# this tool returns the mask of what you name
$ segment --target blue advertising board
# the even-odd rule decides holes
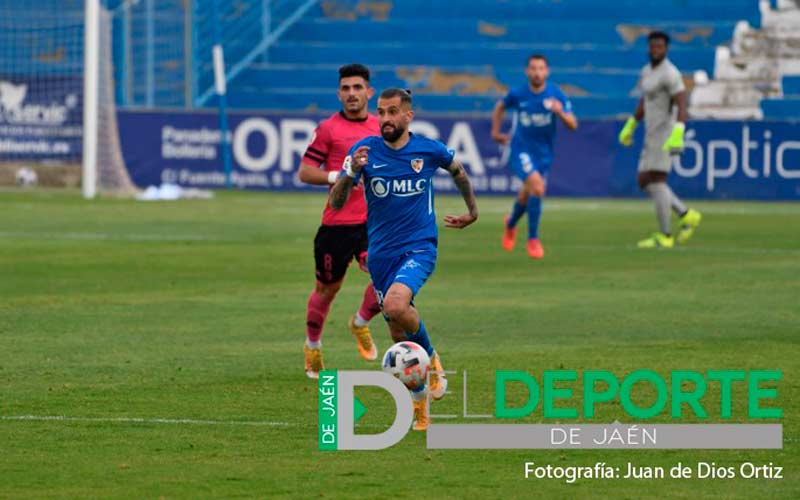
[[[82,77],[64,77],[52,76],[32,78],[9,75],[0,75],[0,160],[47,160],[80,161],[82,149]]]
[[[685,154],[675,158],[671,184],[680,195],[688,198],[788,200],[800,200],[800,124],[785,122],[735,122],[697,121],[687,125]],[[216,112],[169,112],[119,111],[118,118],[124,158],[134,182],[141,187],[174,182],[185,187],[220,188],[226,184],[219,152],[220,137]],[[300,160],[317,124],[328,116],[319,114],[236,113],[230,115],[230,135],[233,163],[233,183],[237,188],[286,191],[319,189],[302,184],[297,177]],[[640,129],[635,147],[625,149],[615,141],[622,122],[588,120],[581,123],[577,133],[559,129],[556,148],[556,158],[549,178],[548,195],[590,197],[620,197],[641,196],[635,183],[642,133]],[[421,115],[412,124],[412,131],[441,140],[455,151],[469,173],[478,194],[510,195],[517,191],[520,183],[503,164],[503,149],[490,139],[488,118],[432,117]],[[434,180],[438,192],[455,192],[455,187],[445,172]]]

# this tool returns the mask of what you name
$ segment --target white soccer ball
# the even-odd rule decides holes
[[[406,385],[409,389],[413,390],[418,388],[425,384],[430,367],[430,359],[426,351],[418,344],[408,341],[404,341],[395,344],[388,349],[384,355],[382,365],[384,371],[393,375]]]
[[[18,169],[16,173],[15,178],[17,185],[26,187],[36,185],[38,181],[38,177],[35,171],[28,167],[23,167]]]

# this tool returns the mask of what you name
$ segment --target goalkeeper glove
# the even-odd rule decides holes
[[[671,134],[663,146],[663,151],[674,155],[683,153],[684,147],[684,139],[685,123],[677,122],[673,127]]]
[[[638,121],[632,116],[628,118],[619,134],[618,139],[620,143],[625,146],[631,146],[633,142],[633,136],[634,132],[638,125]]]

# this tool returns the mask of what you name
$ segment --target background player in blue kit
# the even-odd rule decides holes
[[[515,175],[524,182],[510,215],[506,217],[502,245],[506,251],[512,251],[515,245],[516,233],[515,226],[522,215],[527,211],[529,222],[527,251],[530,257],[537,259],[544,257],[544,251],[538,236],[538,227],[542,209],[542,198],[545,194],[548,173],[552,162],[556,128],[555,115],[571,130],[577,130],[578,123],[569,100],[556,85],[548,83],[549,67],[546,58],[541,55],[533,55],[529,57],[525,73],[528,79],[528,84],[512,90],[495,105],[492,116],[491,138],[502,145],[510,145],[509,165]],[[511,135],[501,133],[500,129],[506,109],[514,111]]]
[[[330,194],[330,205],[335,209],[341,208],[354,185],[363,179],[368,207],[367,227],[369,244],[368,267],[383,312],[395,341],[411,340],[425,348],[431,358],[432,366],[429,387],[411,394],[414,399],[415,430],[424,430],[428,427],[427,392],[435,399],[443,398],[447,384],[439,356],[433,348],[423,322],[413,303],[413,299],[435,268],[438,236],[434,207],[432,178],[440,167],[450,172],[468,208],[468,213],[460,216],[449,215],[444,217],[445,227],[464,228],[477,220],[478,212],[473,190],[463,167],[443,143],[410,133],[408,129],[414,115],[411,94],[402,89],[390,88],[381,93],[378,103],[381,136],[370,136],[356,143],[344,161],[343,169]]]

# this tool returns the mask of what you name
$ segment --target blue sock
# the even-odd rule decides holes
[[[434,350],[430,342],[428,334],[422,321],[420,321],[420,325],[419,329],[416,333],[412,334],[406,332],[406,336],[407,340],[414,342],[418,344],[425,349],[429,356],[433,356]]]
[[[538,238],[538,230],[539,222],[542,210],[542,200],[540,197],[530,196],[527,203],[527,211],[529,226],[529,232],[528,239]]]
[[[513,208],[508,220],[507,225],[508,229],[515,227],[517,223],[522,216],[525,212],[525,208],[519,202],[519,200],[516,200],[513,206]]]

